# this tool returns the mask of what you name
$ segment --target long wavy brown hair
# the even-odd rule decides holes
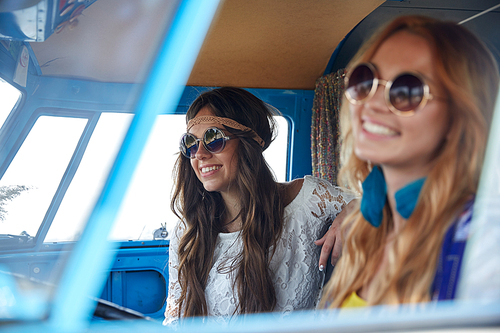
[[[238,291],[239,301],[236,311],[240,313],[270,312],[274,309],[276,302],[276,294],[269,265],[276,243],[281,235],[284,209],[283,194],[262,154],[275,137],[275,121],[272,116],[277,112],[248,91],[237,88],[224,87],[203,93],[192,104],[186,114],[186,122],[195,117],[202,108],[208,107],[216,116],[233,119],[239,123],[252,129],[266,142],[263,148],[252,138],[252,134],[225,126],[226,130],[240,138],[237,151],[238,165],[238,173],[233,186],[238,189],[241,209],[239,215],[242,221],[241,235],[243,243],[242,253],[233,260],[230,269],[236,272],[233,289]],[[225,204],[220,193],[206,191],[194,172],[189,159],[179,154],[174,171],[176,180],[171,206],[172,210],[185,225],[184,233],[179,242],[179,280],[182,291],[179,302],[185,317],[208,315],[205,291],[208,277],[213,264],[214,248],[218,234],[225,231],[224,223],[226,216]]]
[[[363,217],[358,209],[346,219],[343,228],[347,234],[342,256],[327,286],[319,307],[339,307],[352,292],[356,292],[372,280],[372,286],[367,297],[367,304],[393,304],[428,301],[430,297],[430,289],[435,275],[438,257],[445,233],[467,200],[476,193],[486,145],[488,131],[498,90],[498,67],[493,57],[483,43],[465,28],[452,22],[445,22],[421,16],[407,16],[398,18],[370,39],[351,62],[348,69],[371,59],[382,43],[397,32],[404,31],[423,37],[431,47],[437,76],[449,99],[448,105],[450,124],[446,139],[436,155],[433,167],[427,177],[414,212],[388,251],[388,264],[386,270],[374,278],[383,257],[388,232],[394,227],[390,209],[386,203],[382,225],[374,229]],[[351,187],[361,192],[360,184],[368,175],[370,168],[367,162],[356,157],[353,151],[353,138],[347,101],[343,102],[343,167],[340,173]]]

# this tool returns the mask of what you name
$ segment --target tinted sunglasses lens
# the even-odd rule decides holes
[[[219,129],[215,128],[208,128],[205,133],[203,139],[206,149],[212,153],[216,153],[220,152],[224,149],[225,145],[224,133]]]
[[[374,74],[372,70],[368,66],[364,65],[358,65],[352,72],[349,77],[346,92],[353,100],[359,101],[363,100],[368,97],[373,86]]]
[[[411,74],[404,74],[397,77],[393,82],[390,88],[389,92],[389,96],[390,102],[393,106],[396,109],[403,112],[408,111],[412,111],[418,108],[424,97],[424,85],[422,81],[416,76]]]
[[[182,138],[181,140],[180,149],[184,156],[191,158],[195,155],[198,149],[198,146],[196,138],[192,135],[188,134],[185,134]]]

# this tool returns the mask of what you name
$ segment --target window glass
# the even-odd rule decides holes
[[[170,209],[170,201],[173,184],[172,172],[178,153],[178,144],[185,127],[185,115],[160,115],[155,123],[123,202],[110,236],[111,240],[152,240],[154,231],[164,225],[171,231],[177,219]],[[69,241],[76,240],[82,230],[90,212],[99,195],[132,117],[132,114],[108,113],[101,116],[87,148],[78,170],[63,200],[45,240],[46,242]],[[266,158],[276,174],[278,181],[285,181],[288,135],[288,123],[284,117],[278,117],[279,135],[265,153]]]
[[[288,122],[285,117],[280,116],[276,116],[277,124],[278,125],[277,129],[278,135],[269,147],[264,152],[264,156],[266,160],[271,167],[275,174],[276,178],[278,182],[285,182],[287,175],[288,144],[288,140],[289,132],[288,133],[289,126]]]
[[[114,227],[109,238],[117,240],[152,240],[154,230],[160,228],[162,223],[170,225],[173,215],[170,210],[170,195],[173,184],[172,172],[178,153],[178,142],[182,133],[180,129],[185,128],[185,115],[162,115],[158,116],[147,143],[142,153],[141,159],[134,174],[123,202]]]
[[[80,234],[83,229],[91,211],[100,194],[107,177],[133,116],[132,114],[118,113],[104,113],[100,117],[98,122],[93,132],[77,171],[63,199],[45,239],[46,242],[68,241],[77,240]]]
[[[37,120],[0,182],[0,233],[20,235],[24,232],[30,235],[35,236],[63,176],[66,170],[87,122],[88,119],[42,116]]]
[[[1,100],[0,107],[0,127],[3,125],[7,117],[16,105],[22,96],[21,92],[16,88],[6,81],[0,77],[0,102]]]
[[[154,231],[166,225],[167,230],[171,231],[178,219],[171,211],[170,207],[171,193],[174,185],[172,172],[179,152],[178,146],[180,137],[185,132],[185,115],[160,115],[157,120],[150,136],[119,213],[117,221],[111,235],[111,239],[132,240],[153,240]],[[284,117],[278,117],[278,136],[265,153],[265,157],[275,174],[278,181],[286,181],[288,130],[288,123]]]

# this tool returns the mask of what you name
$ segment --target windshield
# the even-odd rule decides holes
[[[0,73],[8,75],[5,80],[0,78],[0,142],[0,251],[3,251],[0,266],[0,318],[42,318],[46,316],[48,301],[69,295],[67,291],[56,293],[70,282],[65,282],[64,273],[69,257],[77,255],[73,246],[58,246],[57,242],[79,240],[103,189],[126,135],[136,115],[134,111],[156,52],[177,9],[178,3],[174,1],[101,0],[81,2],[53,2],[40,1],[29,3],[9,4],[10,13],[0,11],[2,23],[19,25],[19,30],[10,30],[16,37],[12,40],[3,40],[0,44]],[[33,36],[26,31],[33,20],[44,26]],[[99,279],[89,278],[87,270],[78,276],[86,275],[79,288],[83,293],[85,282],[98,283]],[[44,259],[38,260],[31,254],[44,252]],[[97,294],[86,289],[83,299],[88,300],[87,295]],[[7,294],[15,303],[3,303]],[[51,231],[50,227],[53,221],[54,226],[64,231]],[[85,260],[79,259],[79,264],[82,268]],[[174,112],[164,107],[165,114]],[[94,250],[100,241],[93,241]],[[24,298],[27,292],[32,298]]]
[[[67,6],[68,21],[63,21],[44,42],[30,42],[31,52],[25,47],[21,48],[19,42],[3,42],[2,46],[12,53],[20,48],[33,62],[34,71],[42,75],[38,77],[40,87],[33,91],[34,100],[30,119],[24,127],[19,129],[19,140],[13,145],[19,148],[15,155],[7,156],[3,165],[4,173],[0,180],[0,233],[5,235],[1,247],[31,245],[35,236],[44,239],[53,218],[55,229],[49,232],[46,241],[51,242],[76,240],[81,232],[120,147],[133,115],[131,111],[146,69],[175,7],[175,2],[144,2],[107,0],[94,3],[89,6]],[[15,106],[19,104],[22,94],[17,88],[0,78],[0,127],[9,115],[16,118]],[[64,96],[68,94],[79,94],[93,104],[88,110],[72,110],[67,107],[43,107],[56,103],[64,105]],[[116,84],[116,89],[104,89],[100,91],[85,91],[92,86],[79,78],[108,82],[127,82]],[[31,78],[27,69],[20,78],[17,69],[15,79],[28,90],[35,77]],[[30,9],[23,12],[13,12],[20,19],[36,12]],[[124,88],[129,90],[128,100],[118,101]],[[117,235],[111,239],[140,238],[139,234],[128,237]],[[110,107],[121,112],[105,113]],[[43,13],[42,4],[38,4],[39,13]],[[144,33],[149,38],[141,38]],[[45,229],[40,228],[45,223]]]

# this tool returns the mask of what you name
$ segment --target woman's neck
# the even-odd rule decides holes
[[[396,202],[395,195],[397,191],[409,184],[419,179],[427,176],[429,170],[424,170],[421,168],[416,168],[412,170],[407,169],[403,170],[397,168],[393,168],[385,166],[381,166],[383,170],[387,188],[387,196],[390,209],[393,217],[394,227],[393,232],[397,234],[402,228],[406,222],[406,220],[399,213],[396,208]]]
[[[235,195],[223,193],[221,191],[222,198],[223,198],[226,210],[225,218],[224,222],[225,230],[228,233],[240,231],[242,228],[242,222],[240,214],[239,216],[240,210],[240,206],[239,199]]]

